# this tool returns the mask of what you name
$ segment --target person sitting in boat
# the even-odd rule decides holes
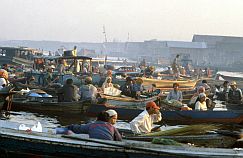
[[[181,76],[186,76],[186,72],[184,67],[180,66],[179,69]]]
[[[232,81],[230,85],[230,88],[228,94],[227,101],[228,103],[237,104],[242,104],[242,93],[241,89],[237,88],[237,85],[235,81]]]
[[[130,122],[130,126],[133,133],[137,134],[148,133],[152,132],[154,130],[153,127],[153,123],[158,122],[162,120],[162,117],[160,111],[160,107],[157,106],[155,102],[148,102],[146,105],[146,109]]]
[[[186,75],[191,76],[192,67],[191,67],[190,63],[187,63],[185,67]]]
[[[132,81],[134,81],[130,78],[132,77],[127,77],[126,79],[126,83],[120,87],[121,92],[122,90],[121,94],[124,95],[132,97],[133,86]]]
[[[33,85],[35,85],[35,81],[36,83],[35,79],[36,80],[34,76],[32,74],[31,76],[27,76],[26,80],[26,84]]]
[[[85,82],[85,84],[81,86],[79,91],[80,99],[81,101],[91,103],[99,103],[101,104],[106,103],[107,99],[105,98],[101,98],[100,94],[99,94],[97,89],[92,83],[92,78],[90,77],[86,77]]]
[[[101,87],[103,86],[103,84],[107,78],[107,77],[111,77],[112,79],[112,70],[106,70],[105,68],[105,71],[101,73],[100,74],[100,80],[98,86]]]
[[[113,87],[112,80],[112,78],[110,77],[106,77],[105,81],[102,85],[102,90],[104,90],[104,89],[109,87]]]
[[[78,101],[80,97],[78,94],[78,88],[77,86],[73,84],[73,80],[70,78],[66,80],[66,84],[62,87],[58,93],[61,94],[62,98],[57,99],[60,101],[69,102]]]
[[[198,97],[199,97],[199,99],[196,103],[195,106],[195,110],[198,111],[206,111],[207,110],[206,99],[206,94],[204,93],[200,93]]]
[[[56,131],[57,134],[73,134],[71,133],[80,134],[89,134],[89,137],[92,138],[106,140],[121,141],[122,139],[122,138],[118,130],[110,123],[109,124],[110,117],[110,113],[106,112],[107,111],[103,111],[98,114],[97,119],[95,122],[86,124],[87,125],[70,125],[64,128],[57,128]]]
[[[220,86],[218,91],[216,92],[217,98],[218,100],[225,101],[227,100],[228,94],[230,88],[229,83],[229,81],[224,81],[224,83]]]
[[[202,80],[201,83],[197,84],[196,91],[198,87],[199,88],[201,86],[203,86],[205,89],[205,93],[210,93],[211,91],[211,87],[208,85],[207,80]]]
[[[0,69],[0,90],[7,86],[8,86],[9,83],[8,78],[8,72],[6,70],[2,69]]]
[[[48,86],[54,81],[53,74],[55,67],[54,65],[50,66],[49,66],[47,70],[47,72],[44,77],[44,85],[47,86]]]
[[[106,111],[109,115],[109,117],[108,122],[113,125],[115,125],[116,121],[117,121],[118,115],[116,111],[112,109],[110,109]]]
[[[63,75],[65,72],[65,63],[64,65],[65,61],[64,59],[60,59],[59,58],[57,67],[58,73],[59,75]]]
[[[95,103],[97,102],[98,92],[97,88],[92,84],[92,78],[88,76],[88,77],[85,78],[85,84],[81,86],[79,92],[81,102],[82,101],[88,102]]]
[[[196,88],[197,92],[193,94],[193,95],[189,102],[190,108],[191,106],[194,110],[195,104],[199,99],[198,98],[198,97],[200,93],[205,93],[205,88],[202,86],[200,86]]]
[[[138,78],[133,85],[132,92],[132,94],[134,98],[139,99],[141,94],[144,90],[144,86],[142,85],[143,81],[142,78]]]
[[[155,70],[155,67],[153,66],[148,66],[144,71],[146,77],[148,77],[152,76]]]
[[[183,98],[182,93],[183,92],[179,91],[179,84],[177,83],[173,83],[173,90],[171,91],[170,92],[167,96],[166,99],[167,101],[174,100],[178,101],[182,103]]]
[[[208,93],[206,93],[205,88],[204,86],[200,86],[197,88],[197,92],[193,94],[193,95],[188,104],[190,108],[191,107],[193,110],[195,107],[196,102],[200,100],[199,98],[199,94],[201,93],[205,93],[206,95],[206,104],[208,108],[213,108],[212,104],[212,100],[208,97],[207,96]]]

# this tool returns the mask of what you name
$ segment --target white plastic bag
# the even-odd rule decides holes
[[[42,132],[42,126],[40,122],[39,122],[31,128],[31,131],[40,132]]]
[[[29,130],[30,130],[30,127],[28,127],[24,124],[21,124],[18,129],[21,130],[26,130],[24,131]]]
[[[21,124],[18,129],[20,130],[29,131],[42,132],[42,126],[40,122],[39,122],[32,127],[31,128],[25,125],[26,124]]]

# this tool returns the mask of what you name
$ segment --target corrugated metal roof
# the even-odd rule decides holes
[[[205,42],[192,42],[176,41],[167,41],[167,47],[183,48],[207,48],[207,46]]]
[[[227,41],[228,42],[243,42],[243,37],[229,36],[225,36],[209,35],[194,35],[193,38],[193,40],[191,41],[196,42],[208,42],[212,43],[223,42]]]

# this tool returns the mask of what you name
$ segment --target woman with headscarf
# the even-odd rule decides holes
[[[194,94],[191,99],[189,103],[189,106],[194,109],[196,102],[200,100],[199,95],[199,94],[204,93],[206,95],[206,99],[204,100],[206,100],[206,104],[209,109],[212,109],[213,108],[212,101],[211,99],[207,97],[207,91],[206,91],[204,86],[200,86],[199,88],[198,86],[197,93]]]
[[[104,90],[104,89],[109,87],[113,87],[113,84],[110,82],[112,82],[112,78],[110,77],[106,77],[105,81],[102,85],[102,90]]]
[[[200,93],[198,97],[199,97],[199,101],[196,102],[195,106],[195,110],[198,111],[206,111],[207,110],[206,99],[206,94],[204,93]]]
[[[189,106],[194,109],[195,105],[195,103],[200,99],[198,97],[200,93],[205,93],[205,88],[203,86],[199,86],[197,89],[197,92],[193,94],[193,95],[189,102]]]

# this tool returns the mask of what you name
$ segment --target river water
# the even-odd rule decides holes
[[[53,129],[57,127],[64,126],[70,124],[77,124],[86,123],[94,120],[96,118],[90,118],[84,117],[84,119],[77,120],[77,119],[70,117],[66,118],[66,119],[58,117],[50,117],[45,115],[37,114],[39,113],[23,112],[17,112],[11,111],[9,118],[6,118],[2,117],[0,121],[0,127],[2,127],[14,129],[18,129],[18,128],[21,124],[25,124],[26,126],[31,127],[35,125],[39,122],[40,122],[43,128],[49,129]],[[119,120],[118,119],[116,126],[116,127],[124,129],[129,129],[129,123]]]
[[[52,130],[52,131],[57,127],[65,126],[71,124],[80,124],[89,122],[95,120],[95,118],[89,118],[85,117],[82,119],[78,120],[74,118],[70,117],[63,119],[65,118],[55,117],[51,117],[44,115],[36,113],[26,112],[21,112],[23,111],[17,112],[11,111],[9,118],[4,118],[3,116],[0,120],[0,127],[15,129],[19,129],[19,126],[22,124],[26,125],[28,127],[33,127],[35,124],[36,126],[39,121],[42,126],[42,128],[46,130],[42,132],[47,132],[48,130]],[[118,120],[116,124],[115,125],[116,128],[129,130],[130,128],[129,123],[121,120]],[[183,127],[179,125],[175,126],[163,126],[162,125],[161,130],[165,130]]]

